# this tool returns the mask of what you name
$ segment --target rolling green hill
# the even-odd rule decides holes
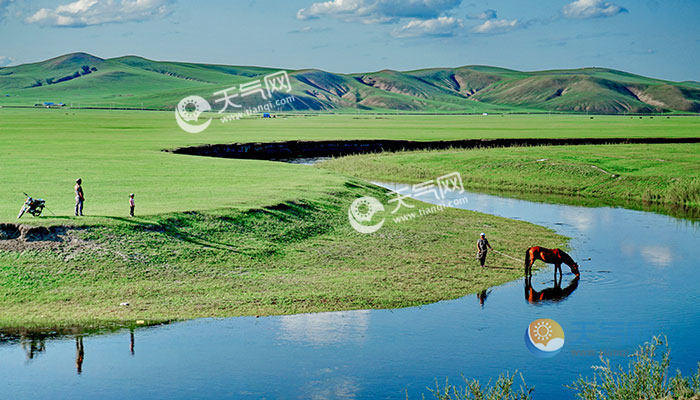
[[[289,70],[295,100],[280,110],[353,111],[361,110],[447,113],[452,112],[513,112],[534,111],[613,113],[700,112],[700,84],[696,82],[670,82],[603,68],[590,68],[525,72],[486,66],[464,66],[456,68],[435,68],[410,71],[385,70],[367,73],[337,74],[314,69]],[[135,56],[104,59],[84,53],[73,53],[36,63],[0,68],[0,105],[32,105],[51,102],[82,107],[114,107],[172,109],[184,96],[197,95],[204,97],[214,104],[214,92],[258,79],[279,69],[273,68],[154,61]],[[235,101],[245,107],[255,107],[262,101],[256,96],[248,96]],[[287,93],[275,93],[275,99],[286,97]]]

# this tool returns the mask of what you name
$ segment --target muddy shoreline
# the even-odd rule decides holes
[[[276,161],[283,161],[296,158],[331,157],[338,157],[356,154],[420,150],[437,150],[455,148],[464,149],[533,146],[597,145],[612,144],[657,144],[700,143],[700,136],[690,138],[510,138],[488,139],[472,139],[441,141],[379,140],[286,141],[272,142],[218,144],[194,146],[162,150],[170,153],[226,158],[267,160]]]

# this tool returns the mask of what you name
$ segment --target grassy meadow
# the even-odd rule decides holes
[[[386,192],[346,174],[347,163],[340,171],[268,161],[223,159],[172,154],[161,150],[197,144],[290,140],[377,139],[447,140],[465,138],[528,137],[696,137],[700,120],[690,117],[646,118],[563,116],[452,116],[294,115],[272,119],[247,119],[224,124],[216,121],[202,134],[189,134],[178,129],[171,112],[34,109],[1,108],[0,113],[0,223],[16,223],[16,215],[24,199],[22,192],[46,199],[48,210],[42,218],[22,217],[21,224],[59,227],[61,240],[30,242],[0,239],[0,327],[99,327],[145,320],[152,322],[210,316],[260,315],[346,309],[402,307],[457,297],[514,279],[522,273],[520,264],[494,254],[492,261],[497,268],[480,270],[473,254],[472,236],[487,228],[498,251],[515,255],[534,243],[553,247],[564,246],[567,239],[532,224],[461,210],[448,210],[402,223],[388,224],[375,234],[363,235],[353,231],[346,220],[350,202],[366,194],[381,198]],[[441,157],[457,154],[480,154],[490,159],[486,149],[471,152],[377,155],[359,159],[356,173],[368,178],[410,181],[441,170]],[[73,218],[73,182],[78,176],[84,180],[86,218]],[[664,148],[662,158],[692,166],[695,158]],[[388,173],[406,156],[416,157],[422,168]],[[128,193],[136,193],[136,218],[128,218]],[[499,157],[529,149],[493,150]],[[474,171],[465,168],[463,175],[469,183]],[[365,164],[375,157],[383,163]]]
[[[402,152],[352,156],[324,162],[319,166],[362,178],[407,183],[417,183],[458,170],[463,178],[465,186],[472,189],[496,192],[554,195],[599,199],[608,204],[622,203],[629,204],[657,203],[665,206],[698,209],[700,205],[700,144],[632,144],[628,145],[548,146],[489,149]]]
[[[230,160],[169,154],[160,150],[200,144],[290,140],[367,139],[447,140],[467,138],[542,137],[693,137],[700,133],[700,119],[693,117],[650,118],[563,116],[346,116],[324,115],[266,119],[247,119],[225,123],[213,122],[209,129],[199,135],[188,134],[178,128],[171,112],[34,109],[4,109],[0,110],[0,153],[3,159],[0,167],[3,189],[0,193],[0,221],[14,221],[23,200],[22,192],[47,199],[47,207],[60,217],[70,217],[73,205],[72,185],[77,177],[83,177],[86,196],[85,211],[88,216],[125,216],[128,211],[128,193],[135,192],[138,214],[147,215],[167,212],[267,205],[300,198],[310,198],[342,183],[345,178],[327,171],[302,166],[251,160]],[[47,219],[47,223],[61,222]]]

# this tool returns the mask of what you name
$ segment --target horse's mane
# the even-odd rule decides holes
[[[563,262],[568,265],[570,266],[574,264],[575,264],[575,262],[567,253],[562,250],[558,249]]]

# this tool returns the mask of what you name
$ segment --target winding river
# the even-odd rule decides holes
[[[576,283],[565,266],[561,289],[548,300],[527,302],[523,281],[514,281],[479,294],[416,308],[325,313],[256,318],[205,319],[86,337],[5,337],[0,340],[0,398],[93,398],[114,399],[161,398],[180,399],[219,398],[394,399],[430,397],[426,387],[434,387],[436,380],[461,383],[461,375],[487,381],[506,371],[520,370],[538,399],[574,397],[565,386],[581,374],[589,376],[601,350],[615,363],[626,363],[626,355],[659,332],[669,336],[673,368],[688,374],[694,371],[700,358],[698,334],[700,330],[700,224],[659,214],[616,208],[589,208],[533,202],[467,192],[468,202],[461,207],[547,226],[571,238],[571,255],[581,263],[582,278]],[[534,357],[524,345],[523,334],[531,320],[550,317],[563,326],[567,341],[561,353],[546,359]],[[531,284],[536,293],[554,286],[551,267],[536,274]],[[431,202],[430,194],[421,200]],[[465,243],[475,239],[465,236]]]

